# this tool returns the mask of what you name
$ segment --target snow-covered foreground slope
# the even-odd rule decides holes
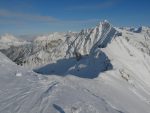
[[[18,66],[12,62],[2,54],[0,52],[0,113],[149,113],[150,109],[150,57],[147,52],[148,50],[147,46],[140,46],[141,41],[149,45],[148,41],[143,40],[145,33],[136,33],[122,29],[115,28],[110,25],[107,21],[101,23],[97,26],[95,28],[81,31],[76,37],[67,37],[63,44],[61,49],[56,50],[61,50],[62,54],[61,58],[55,62],[35,70],[36,72],[47,75],[41,75],[33,72],[22,67]],[[141,50],[141,48],[145,48],[145,51]],[[145,39],[149,40],[148,35]],[[19,51],[26,50],[27,49],[22,49]]]
[[[114,69],[101,74],[96,78],[92,79],[88,79],[77,77],[74,75],[68,75],[64,77],[59,76],[55,75],[48,76],[42,75],[38,75],[32,72],[33,71],[28,71],[20,67],[13,63],[7,58],[4,55],[0,54],[0,112],[3,113],[58,113],[149,113],[150,107],[150,88],[149,64],[150,59],[148,55],[144,54],[140,51],[129,45],[125,39],[120,38],[116,38],[105,48],[101,50],[108,55],[112,62]],[[123,47],[128,44],[127,48]]]
[[[96,95],[86,88],[79,86],[80,80],[80,79],[72,76],[64,78],[53,76],[49,77],[38,75],[30,71],[23,70],[23,69],[10,61],[10,60],[0,53],[0,85],[0,112],[3,113],[10,113],[8,112],[15,113],[59,113],[57,112],[63,113],[67,112],[72,113],[94,113],[102,111],[102,112],[111,113],[116,113],[116,112],[120,113],[120,111],[107,103],[104,98],[100,98],[96,96]],[[85,81],[86,83],[90,82],[90,80]]]

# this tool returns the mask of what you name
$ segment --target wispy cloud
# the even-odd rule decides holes
[[[33,14],[29,14],[23,13],[15,12],[8,10],[0,9],[0,18],[4,18],[8,20],[12,19],[14,19],[12,20],[10,21],[12,21],[15,20],[13,21],[23,21],[21,22],[26,21],[32,21],[45,22],[49,22],[49,23],[58,21],[59,20],[55,18],[50,16],[46,16]]]
[[[118,3],[118,0],[108,0],[110,1],[106,0],[107,1],[96,4],[92,4],[88,5],[90,4],[87,5],[87,4],[76,6],[68,7],[68,10],[79,10],[86,11],[93,10],[104,9],[109,8],[113,6]]]
[[[94,23],[99,21],[99,19],[93,19],[77,20],[60,20],[60,19],[49,16],[38,15],[32,14],[20,13],[7,10],[1,9],[0,10],[0,24],[17,24],[15,25],[20,24],[22,24],[32,22],[38,22],[50,24],[52,23],[59,24],[81,24]]]

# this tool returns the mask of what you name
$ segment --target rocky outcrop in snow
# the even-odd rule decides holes
[[[97,48],[101,48],[106,47],[106,45],[110,42],[112,38],[114,38],[117,33],[117,31],[112,26],[109,22],[105,21],[102,22],[94,28],[93,29],[89,29],[83,30],[80,32],[72,43],[68,45],[67,55],[74,56],[78,56],[75,54],[87,55],[94,52]]]

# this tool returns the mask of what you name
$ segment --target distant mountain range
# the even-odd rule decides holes
[[[150,34],[150,28],[148,27],[131,28],[127,27],[117,28],[112,26],[109,22],[105,21],[99,24],[94,28],[82,30],[78,33],[74,32],[62,33],[56,32],[44,35],[42,35],[38,36],[29,42],[30,41],[21,40],[17,38],[12,35],[7,34],[3,36],[1,36],[0,41],[1,45],[1,50],[4,54],[15,62],[19,65],[23,65],[26,67],[36,68],[47,64],[56,62],[59,59],[71,57],[75,57],[78,54],[82,55],[86,55],[90,53],[96,49],[98,46],[98,48],[105,47],[109,42],[109,41],[115,37],[120,37],[124,38],[133,46],[145,53],[150,54],[149,40]]]

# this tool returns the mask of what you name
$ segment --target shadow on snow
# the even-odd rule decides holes
[[[89,55],[82,56],[82,57],[78,62],[77,59],[75,57],[66,59],[61,59],[59,60],[55,63],[49,64],[41,68],[40,68],[33,70],[37,73],[43,74],[46,75],[54,75],[63,76],[72,75],[77,76],[83,78],[87,78],[91,79],[95,78],[102,72],[113,69],[113,67],[105,53],[101,51],[98,55],[93,55],[87,56]]]

